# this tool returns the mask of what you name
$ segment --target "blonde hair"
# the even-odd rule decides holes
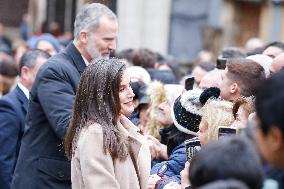
[[[159,81],[154,81],[149,84],[148,90],[147,88],[147,93],[149,97],[151,110],[150,111],[150,120],[147,124],[145,128],[145,134],[148,134],[153,136],[159,140],[160,140],[160,136],[159,131],[162,126],[158,121],[157,119],[158,109],[159,104],[160,104],[166,100],[168,100],[171,105],[172,105],[177,97],[182,94],[184,88],[180,85],[174,84],[165,84],[165,85]]]
[[[218,127],[221,126],[226,127],[230,127],[234,119],[232,113],[232,111],[233,103],[227,101],[215,99],[209,99],[202,109],[202,119],[203,119],[207,122],[208,126],[207,133],[207,137],[208,141],[218,140]]]
[[[158,81],[154,81],[150,83],[147,90],[147,93],[149,97],[150,103],[150,112],[149,121],[148,121],[144,130],[145,134],[147,134],[153,136],[159,140],[160,140],[160,137],[159,130],[161,127],[160,123],[158,122],[156,118],[157,116],[157,106],[165,100],[165,91],[164,87],[162,83]]]
[[[251,113],[255,112],[255,105],[254,107],[255,98],[254,96],[246,97],[240,96],[242,97],[240,97],[234,102],[232,112],[235,120],[237,116],[237,113],[240,107],[243,106],[244,109],[247,116],[248,117]]]

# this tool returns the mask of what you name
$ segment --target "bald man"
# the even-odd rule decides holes
[[[219,83],[220,83],[222,79],[221,76],[221,70],[215,69],[213,70],[208,72],[201,80],[199,86],[201,89],[205,89],[211,87],[219,87]]]
[[[268,44],[264,47],[264,50],[262,54],[266,55],[274,59],[275,57],[279,55],[279,54],[284,52],[284,43],[283,43],[279,41],[275,41],[273,42],[272,42]]]

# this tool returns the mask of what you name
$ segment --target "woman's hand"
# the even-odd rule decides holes
[[[149,138],[151,137],[153,137],[148,135],[146,137],[146,141],[149,147],[151,155],[152,161],[153,159],[157,159],[159,158],[160,150],[161,150],[160,145],[159,145],[154,141],[151,139]]]
[[[189,171],[190,163],[187,161],[186,160],[185,167],[180,173],[181,177],[181,188],[186,188],[186,187],[190,186],[189,175]]]
[[[159,159],[166,160],[168,159],[167,152],[167,147],[159,142],[159,140],[158,140],[154,137],[150,135],[146,135],[146,139],[149,145],[150,151],[151,151],[152,159]]]

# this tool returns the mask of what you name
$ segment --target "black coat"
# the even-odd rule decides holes
[[[55,188],[56,189],[71,188],[71,181],[70,176],[71,170],[70,163],[64,155],[63,142],[64,137],[70,122],[71,114],[76,90],[80,80],[80,76],[86,66],[82,56],[72,42],[66,48],[64,52],[58,54],[52,57],[40,68],[30,93],[29,105],[27,119],[27,129],[24,134],[20,150],[19,156],[12,183],[12,189],[20,189],[24,188],[35,189]]]
[[[0,145],[1,143],[0,152],[0,188],[10,188],[10,183],[11,185],[12,178],[16,164],[20,146],[21,139],[24,132],[25,123],[25,119],[27,111],[28,104],[28,100],[22,90],[17,86],[14,90],[6,95],[0,99]]]

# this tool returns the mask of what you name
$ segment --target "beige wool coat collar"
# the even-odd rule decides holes
[[[119,128],[129,140],[129,155],[130,155],[135,167],[137,176],[138,176],[140,187],[142,189],[146,188],[150,172],[151,161],[150,152],[148,146],[147,147],[145,139],[140,133],[140,129],[132,123],[129,119],[124,116],[122,116],[118,125]],[[148,153],[148,156],[144,155]],[[142,151],[144,153],[139,153]]]

